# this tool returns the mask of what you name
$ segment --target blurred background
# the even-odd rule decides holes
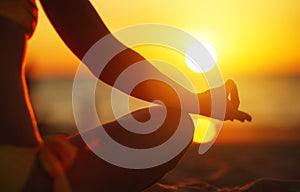
[[[296,163],[299,159],[300,125],[300,18],[299,10],[300,2],[296,0],[250,0],[244,1],[232,0],[226,1],[212,0],[160,1],[156,0],[152,1],[118,0],[111,1],[97,0],[91,0],[108,27],[112,32],[135,24],[156,23],[165,24],[177,27],[196,37],[199,41],[208,43],[214,50],[216,55],[216,62],[223,75],[224,79],[230,78],[236,81],[239,88],[241,108],[252,115],[253,119],[252,123],[226,122],[217,140],[217,144],[204,156],[191,157],[191,153],[196,153],[196,144],[176,170],[163,181],[168,184],[182,176],[184,171],[184,177],[196,177],[219,186],[237,185],[259,177],[274,176],[292,179],[300,178],[300,171],[296,169]],[[80,61],[68,50],[47,19],[40,5],[37,30],[28,45],[26,64],[31,97],[34,109],[43,134],[63,133],[70,134],[76,132],[72,111],[72,85],[74,76]],[[198,92],[208,89],[205,80],[205,74],[193,72],[186,66],[183,55],[179,56],[157,47],[146,46],[133,48],[147,58],[156,58],[163,59],[173,64],[191,79]],[[106,121],[112,120],[111,113],[105,109],[105,104],[112,89],[99,81],[98,90],[101,96],[97,99],[101,120]],[[211,136],[208,140],[216,136],[213,128],[205,119],[199,127],[206,131],[210,127]],[[167,73],[161,65],[156,67]],[[204,166],[195,167],[198,162]],[[198,171],[202,174],[195,176]],[[272,163],[268,164],[271,158]]]
[[[231,78],[238,84],[241,101],[241,109],[250,113],[253,117],[253,122],[244,124],[237,122],[226,122],[227,134],[217,140],[229,141],[246,140],[250,137],[266,137],[263,139],[298,139],[294,131],[298,131],[300,127],[300,77],[300,37],[300,17],[298,12],[300,4],[297,0],[279,1],[225,1],[196,1],[192,0],[176,3],[170,0],[163,1],[139,2],[131,0],[124,1],[118,0],[113,1],[91,0],[93,4],[111,31],[115,31],[135,24],[154,23],[165,24],[177,27],[196,37],[199,41],[207,43],[214,49],[216,56],[216,62],[225,79]],[[39,19],[37,29],[28,46],[26,61],[27,72],[30,83],[31,98],[37,115],[38,121],[55,129],[62,129],[68,133],[75,131],[71,105],[72,86],[74,75],[80,62],[68,49],[60,39],[46,17],[41,7],[39,6]],[[167,61],[175,66],[191,79],[197,91],[201,92],[208,88],[204,78],[205,74],[194,72],[187,67],[183,57],[158,47],[145,46],[133,48],[148,58],[157,58]],[[100,108],[108,97],[110,88],[99,81],[103,99],[99,98]],[[109,113],[102,109],[101,116],[104,121],[111,118]],[[164,71],[163,66],[156,66]]]

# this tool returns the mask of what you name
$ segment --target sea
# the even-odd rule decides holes
[[[236,77],[232,79],[237,83],[241,102],[240,109],[252,115],[251,127],[256,128],[272,127],[274,129],[300,129],[300,76],[249,76],[245,77]],[[50,132],[61,131],[67,133],[72,133],[76,132],[76,128],[73,113],[72,102],[73,78],[44,78],[46,79],[30,80],[29,83],[31,101],[38,121],[42,126],[52,127]],[[102,122],[107,122],[115,119],[111,111],[107,110],[107,105],[109,105],[110,95],[112,91],[111,87],[99,81],[96,85],[96,98],[86,98],[86,100],[95,99],[98,115]],[[120,92],[120,103],[126,102],[126,96]],[[119,116],[125,115],[127,111],[119,113]],[[144,102],[140,102],[142,107]],[[137,101],[137,107],[140,101]],[[82,105],[86,103],[84,101]]]

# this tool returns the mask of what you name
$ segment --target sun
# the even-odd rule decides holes
[[[217,55],[215,50],[209,43],[205,42],[196,42],[198,43],[194,43],[188,47],[188,48],[185,55],[185,61],[187,66],[193,71],[199,73],[204,73],[209,71],[216,65]]]

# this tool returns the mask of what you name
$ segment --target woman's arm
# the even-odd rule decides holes
[[[89,49],[93,45],[101,38],[110,33],[109,31],[99,16],[96,11],[88,0],[40,0],[46,14],[54,27],[62,39],[66,44],[79,59],[82,59],[85,54]]]
[[[43,7],[49,19],[62,39],[78,58],[82,59],[87,51],[101,38],[110,33],[104,23],[88,0],[40,0]],[[201,108],[200,114],[210,116],[210,101],[211,103],[210,97],[206,94],[200,94],[198,95],[189,91],[163,74],[148,62],[144,70],[144,71],[165,80],[164,82],[151,80],[145,82],[138,85],[132,92],[126,94],[148,101],[161,100],[168,107],[175,108],[191,113],[199,113],[198,108],[200,107],[193,102],[192,102],[194,98],[198,98]],[[125,50],[113,58],[106,66],[99,77],[99,79],[112,86],[113,86],[116,80],[125,69],[137,62],[145,60],[141,55],[129,48],[125,48]],[[174,91],[174,87],[181,99],[189,102],[181,109],[180,102]],[[111,42],[116,46],[125,46],[115,38]],[[127,92],[121,87],[115,87],[125,92]],[[171,88],[166,84],[172,84],[172,88]],[[90,72],[96,73],[92,68]]]
[[[93,7],[88,0],[40,0],[48,17],[60,36],[68,46],[79,59],[82,59],[85,54],[89,49],[92,46],[101,38],[110,33],[110,32],[105,25]],[[145,60],[142,56],[131,49],[127,48],[122,52],[114,57],[108,64],[99,78],[110,85],[113,85],[118,76],[129,66],[137,62]],[[152,101],[156,99],[158,93],[167,99],[163,101],[170,100],[170,92],[163,88],[167,85],[154,82],[149,82],[135,89],[134,93],[131,93],[132,96],[148,101]],[[181,94],[187,99],[194,95],[192,93],[176,83],[176,85]],[[146,70],[149,73],[154,74],[167,78],[149,63]],[[152,87],[152,83],[156,85],[155,90],[160,90],[153,94],[145,94],[145,90]],[[117,39],[114,39],[114,43],[124,47]],[[175,101],[165,105],[171,105],[172,107],[176,107]],[[121,86],[117,88],[123,91]],[[187,111],[193,112],[193,110],[191,109]]]

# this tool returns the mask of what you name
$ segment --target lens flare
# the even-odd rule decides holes
[[[195,128],[193,142],[198,143],[204,143],[212,141],[216,135],[216,128],[212,121],[209,120],[209,118],[201,117],[193,117],[193,120]]]

